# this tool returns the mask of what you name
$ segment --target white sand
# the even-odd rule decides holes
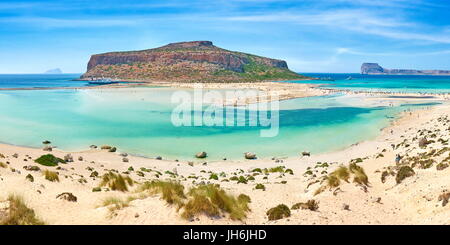
[[[429,129],[445,139],[449,138],[448,126],[436,121],[439,117],[450,115],[450,105],[438,105],[426,111],[419,111],[406,114],[389,128],[384,129],[381,135],[373,141],[363,142],[344,150],[328,154],[288,158],[279,163],[269,159],[213,162],[204,167],[199,160],[193,167],[186,162],[163,161],[129,156],[129,163],[124,163],[118,153],[111,153],[100,150],[90,150],[82,152],[72,152],[75,162],[59,165],[64,169],[59,171],[61,182],[51,182],[45,179],[40,172],[25,171],[22,166],[31,165],[39,165],[30,160],[24,161],[26,154],[33,159],[48,153],[43,150],[0,144],[0,151],[6,158],[0,159],[1,162],[9,162],[8,168],[0,168],[0,200],[5,200],[10,193],[19,194],[23,196],[28,206],[34,209],[37,215],[48,224],[244,224],[450,224],[450,205],[443,207],[437,199],[440,193],[445,190],[450,190],[450,167],[438,172],[434,166],[428,169],[415,169],[416,175],[405,180],[400,184],[396,184],[393,177],[389,177],[386,183],[381,183],[379,170],[386,166],[395,165],[394,159],[395,155],[429,150],[433,148],[440,149],[444,147],[439,143],[434,143],[425,150],[417,149],[417,141],[408,148],[402,147],[393,151],[390,145],[402,142],[405,138],[412,139],[419,129]],[[203,216],[191,223],[181,218],[175,207],[168,206],[158,195],[139,200],[131,201],[130,206],[119,210],[113,218],[106,207],[99,207],[104,199],[111,196],[124,198],[134,194],[115,191],[103,192],[92,192],[92,188],[98,186],[100,178],[89,178],[90,172],[85,168],[92,167],[102,175],[109,169],[116,169],[120,172],[126,171],[130,165],[136,170],[143,167],[161,171],[177,171],[179,175],[188,176],[192,173],[206,178],[205,182],[219,183],[228,191],[235,194],[245,193],[251,197],[251,211],[245,221],[232,221],[226,218],[213,219]],[[336,196],[330,191],[326,191],[316,196],[312,195],[320,184],[305,187],[312,181],[303,175],[308,166],[314,166],[316,162],[335,162],[330,167],[347,164],[350,159],[368,157],[361,165],[367,174],[371,185],[366,192],[354,183],[346,183],[340,186],[340,191]],[[224,182],[208,180],[209,174],[200,171],[225,172],[230,177],[232,172],[241,169],[246,172],[254,168],[273,167],[283,165],[293,170],[294,175],[287,174],[282,178],[277,178],[280,174],[270,174],[268,180],[263,180],[262,175],[247,184],[238,184],[234,181]],[[319,200],[319,210],[315,212],[307,210],[292,210],[292,216],[278,221],[268,221],[265,213],[270,208],[282,203],[289,206],[310,199]],[[56,199],[56,195],[64,192],[71,192],[79,199],[76,203]],[[141,178],[134,171],[129,175],[135,180],[140,182],[156,179],[151,173]],[[267,191],[253,189],[258,182],[266,185]],[[36,180],[32,183],[24,178],[30,172]],[[67,153],[55,149],[52,154],[62,157]],[[187,179],[184,183],[187,187],[191,185],[192,179]],[[374,157],[383,150],[388,150],[379,158]],[[88,183],[78,183],[82,175]],[[350,211],[342,209],[344,203],[349,205]],[[54,167],[39,166],[42,170],[46,168],[55,170]],[[375,202],[376,198],[381,198],[381,203]],[[18,158],[11,157],[15,153],[19,154]],[[83,157],[84,161],[78,161],[79,156]],[[281,185],[282,179],[288,182]],[[11,167],[18,171],[12,172]],[[169,175],[163,175],[162,180]]]

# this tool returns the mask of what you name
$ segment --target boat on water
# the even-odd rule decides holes
[[[330,77],[320,77],[319,80],[324,81],[336,81]]]
[[[350,76],[345,79],[346,80],[353,80],[353,77]]]
[[[117,81],[107,78],[103,78],[101,79],[93,80],[88,82],[89,85],[102,85],[117,84],[120,82],[118,81]]]

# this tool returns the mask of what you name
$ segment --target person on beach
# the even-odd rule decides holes
[[[398,154],[397,154],[395,159],[395,163],[398,165],[401,159],[400,155]]]

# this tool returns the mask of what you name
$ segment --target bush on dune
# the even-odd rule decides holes
[[[304,203],[301,202],[299,203],[294,204],[291,208],[292,210],[301,209],[308,209],[312,211],[317,211],[319,207],[318,204],[318,202],[312,199]]]
[[[59,177],[57,172],[50,171],[48,170],[44,170],[43,174],[45,178],[46,179],[52,182],[59,182]]]
[[[281,204],[277,206],[268,210],[266,213],[268,217],[269,220],[276,220],[285,218],[290,217],[291,213],[289,207],[283,204]]]
[[[413,169],[411,167],[407,166],[402,166],[398,171],[396,175],[396,180],[397,184],[401,183],[403,180],[414,175],[415,173]]]
[[[58,166],[59,163],[65,163],[65,161],[63,159],[56,157],[55,156],[51,154],[46,154],[48,155],[43,155],[35,160],[35,162],[45,166],[50,166],[50,167],[54,166]]]

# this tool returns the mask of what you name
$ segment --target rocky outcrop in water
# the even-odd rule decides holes
[[[139,51],[120,52],[116,52],[93,55],[88,64],[87,71],[81,78],[88,80],[103,77],[114,78],[126,80],[163,81],[200,82],[239,82],[269,80],[289,80],[302,79],[306,78],[289,70],[286,62],[282,60],[272,59],[244,53],[231,51],[214,46],[212,42],[208,41],[194,41],[190,42],[172,43],[158,48]]]
[[[376,75],[450,75],[450,71],[448,70],[424,70],[402,69],[387,69],[382,67],[377,63],[363,63],[361,67],[361,74]]]

